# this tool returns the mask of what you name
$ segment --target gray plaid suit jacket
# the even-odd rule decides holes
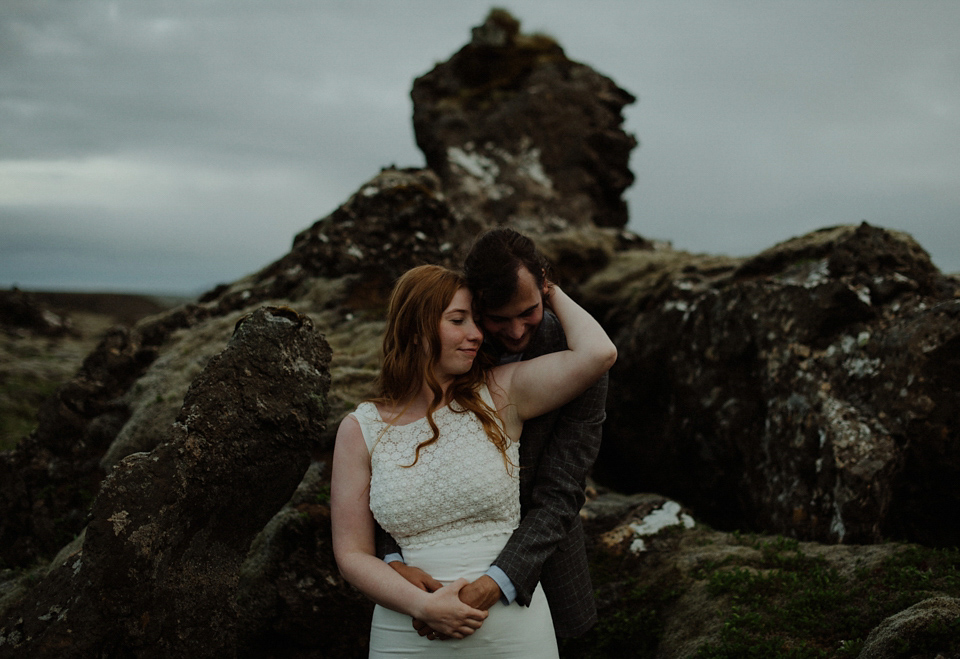
[[[608,378],[607,374],[578,397],[558,410],[525,422],[520,443],[520,492],[522,521],[494,563],[504,571],[517,588],[517,603],[528,606],[536,585],[540,581],[549,602],[557,637],[579,636],[596,622],[597,616],[585,548],[585,540],[579,512],[584,502],[585,479],[598,454],[605,411]],[[546,314],[523,360],[566,349],[566,340],[559,322],[551,313]]]
[[[605,411],[608,377],[605,373],[602,378],[578,397],[558,410],[525,422],[520,443],[520,478],[521,522],[494,563],[509,577],[517,589],[517,604],[528,606],[539,581],[550,605],[556,635],[561,638],[577,636],[589,629],[598,620],[586,554],[584,532],[578,515],[585,499],[585,479],[598,454]],[[566,339],[558,319],[548,311],[523,358],[527,359],[566,349]],[[376,524],[378,553],[381,557],[401,551],[391,537]]]

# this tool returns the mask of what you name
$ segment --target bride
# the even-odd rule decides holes
[[[458,599],[459,589],[485,572],[520,522],[518,441],[524,421],[560,407],[581,393],[613,365],[617,351],[598,323],[556,286],[546,285],[543,298],[560,320],[570,349],[529,360],[488,367],[477,358],[483,335],[475,321],[471,295],[461,275],[437,266],[420,266],[400,277],[391,296],[383,345],[378,398],[362,403],[339,426],[333,461],[331,504],[334,553],[343,577],[376,603],[371,627],[370,656],[460,656],[557,657],[557,647],[547,602],[539,586],[529,607],[496,603],[488,612],[472,608]],[[418,566],[445,585],[432,593],[411,584],[375,555],[375,520],[399,543],[407,565]],[[411,616],[452,640],[432,642],[413,629]]]

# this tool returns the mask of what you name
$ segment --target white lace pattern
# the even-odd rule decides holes
[[[359,405],[353,415],[358,420],[371,456],[370,506],[376,520],[396,541],[401,548],[417,548],[450,542],[465,543],[478,538],[513,531],[520,521],[518,442],[511,442],[506,450],[509,464],[505,464],[500,452],[487,436],[478,418],[455,404],[437,410],[433,416],[441,434],[436,442],[421,449],[419,458],[413,466],[417,446],[431,437],[431,430],[426,418],[401,426],[387,426],[373,403],[366,402]],[[480,392],[485,401],[490,404],[489,394],[485,387]]]

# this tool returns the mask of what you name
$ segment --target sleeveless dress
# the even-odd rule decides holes
[[[396,540],[408,565],[419,567],[445,585],[463,576],[471,581],[483,575],[497,557],[520,520],[518,442],[512,442],[506,451],[509,465],[485,433],[478,417],[453,403],[434,412],[434,420],[440,432],[437,442],[421,449],[418,461],[412,467],[418,445],[433,435],[425,418],[400,426],[387,426],[373,403],[364,402],[354,412],[371,455],[370,507],[377,522]],[[530,606],[495,604],[480,629],[466,638],[434,642],[418,635],[409,616],[377,605],[373,613],[369,657],[474,657],[557,658],[557,644],[547,601],[539,585]],[[485,385],[480,392],[484,402],[493,407],[490,395]]]

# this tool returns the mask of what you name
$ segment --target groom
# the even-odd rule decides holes
[[[525,422],[520,442],[520,477],[521,523],[487,573],[459,591],[461,600],[484,611],[500,600],[510,605],[528,606],[538,581],[541,585],[551,608],[556,635],[561,638],[577,636],[588,630],[597,620],[579,512],[585,500],[584,489],[586,475],[596,458],[600,444],[608,380],[607,375],[563,408]],[[485,335],[485,347],[499,363],[523,360],[566,349],[566,341],[557,317],[544,311],[543,296],[546,289],[546,262],[530,239],[511,229],[497,228],[480,235],[463,264],[466,276],[478,306]],[[404,565],[394,542],[391,549],[381,544],[381,552],[390,565],[415,585],[431,592],[442,585],[420,569]],[[422,636],[437,637],[430,629],[414,621]]]

